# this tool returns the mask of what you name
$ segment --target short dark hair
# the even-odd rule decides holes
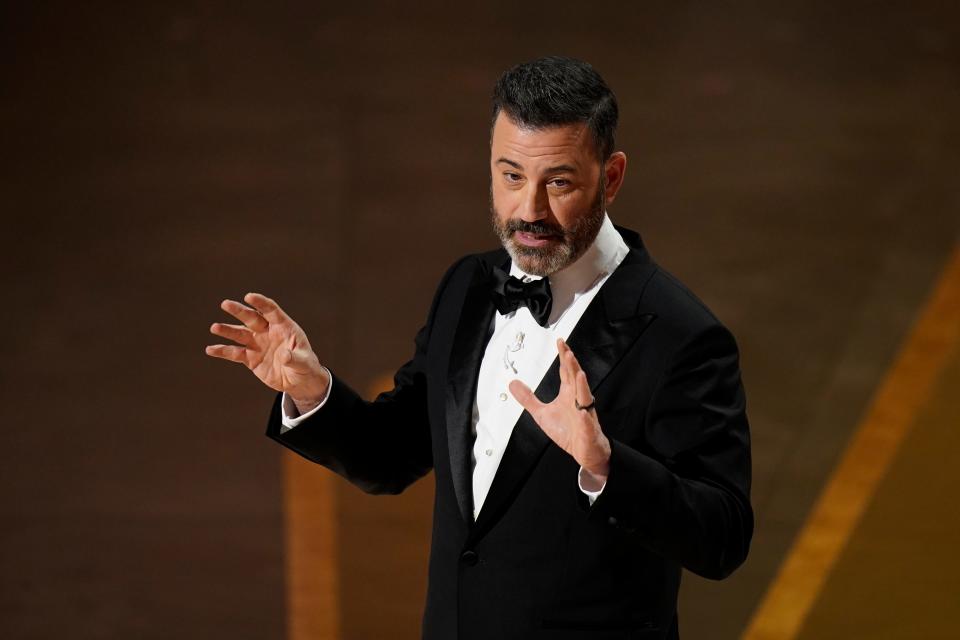
[[[517,125],[538,129],[585,122],[592,133],[599,159],[604,162],[614,150],[614,140],[618,117],[618,107],[615,95],[595,69],[585,61],[561,56],[548,56],[517,65],[502,74],[494,86],[491,128],[500,113],[505,112]]]

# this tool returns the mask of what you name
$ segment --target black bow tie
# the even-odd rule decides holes
[[[532,315],[541,326],[546,327],[552,306],[552,295],[548,279],[544,278],[525,282],[509,274],[498,267],[494,267],[492,274],[492,297],[497,310],[504,315],[515,311],[521,306],[526,306]]]

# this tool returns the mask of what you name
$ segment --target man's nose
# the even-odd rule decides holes
[[[530,184],[526,191],[521,209],[521,219],[527,222],[532,222],[546,218],[549,213],[549,199],[547,195],[546,188],[535,184]]]

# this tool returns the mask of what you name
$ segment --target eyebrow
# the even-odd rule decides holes
[[[565,164],[551,166],[545,170],[545,173],[557,173],[564,172],[575,173],[577,169],[571,165]],[[504,163],[522,171],[524,166],[514,161],[504,157],[501,157],[495,162],[500,163]]]

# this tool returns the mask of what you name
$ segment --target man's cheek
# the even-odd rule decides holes
[[[493,195],[493,206],[501,222],[509,219],[510,215],[509,215],[513,207],[509,194],[505,194],[502,189],[496,190],[495,188]]]

